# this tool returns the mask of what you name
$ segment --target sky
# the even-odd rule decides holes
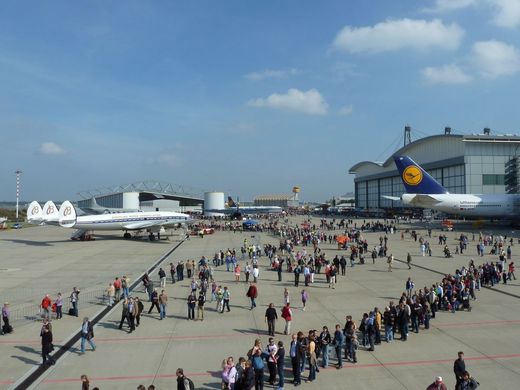
[[[353,179],[348,168],[361,161],[384,161],[403,144],[403,126],[412,126],[412,140],[443,132],[445,125],[460,134],[480,133],[487,126],[496,134],[519,134],[518,109],[520,66],[520,0],[348,0],[315,2],[308,0],[225,1],[106,1],[72,2],[4,1],[0,9],[0,200],[15,200],[16,169],[22,170],[22,200],[77,200],[79,191],[146,180],[157,180],[182,186],[193,191],[221,191],[245,201],[264,194],[289,194],[293,186],[301,186],[301,200],[320,202],[354,190]]]

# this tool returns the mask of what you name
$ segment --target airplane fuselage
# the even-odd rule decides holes
[[[489,195],[485,194],[478,195],[474,194],[402,194],[402,202],[406,205],[416,207],[427,208],[443,212],[449,214],[457,214],[463,216],[495,218],[508,218],[515,217],[515,202],[520,202],[520,195],[506,194]]]
[[[123,213],[105,214],[86,216],[78,216],[73,227],[78,229],[87,230],[132,230],[149,229],[155,226],[165,226],[188,222],[189,216],[181,213],[169,212],[137,212],[133,213]]]

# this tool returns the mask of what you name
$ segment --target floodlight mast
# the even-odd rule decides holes
[[[19,220],[19,206],[20,186],[20,176],[22,172],[21,170],[17,170],[15,171],[16,177],[16,222],[20,221]]]

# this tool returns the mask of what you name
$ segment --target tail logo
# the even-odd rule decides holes
[[[70,206],[67,206],[64,211],[63,215],[66,216],[67,216],[71,215],[72,211]]]
[[[412,186],[416,186],[422,182],[423,176],[422,171],[417,166],[411,165],[406,168],[403,172],[402,177],[405,183]]]
[[[38,213],[39,213],[39,207],[37,206],[35,207],[33,207],[31,211],[31,214],[34,215]]]
[[[55,207],[51,206],[47,209],[47,215],[49,215],[53,213],[54,213],[54,208]]]

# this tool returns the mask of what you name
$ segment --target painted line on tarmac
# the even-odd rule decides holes
[[[143,336],[127,338],[96,338],[95,341],[105,343],[122,343],[142,341],[160,341],[172,339],[175,340],[201,340],[226,338],[249,337],[252,335],[258,335],[258,332],[248,331],[243,331],[243,332],[224,334],[205,335],[193,336],[163,336],[147,337]],[[513,325],[520,324],[520,320],[499,320],[495,321],[471,322],[456,323],[436,324],[429,325],[433,328],[449,328],[464,327],[506,325]],[[40,344],[40,341],[30,340],[31,341],[21,340],[1,340],[0,345],[19,344],[23,345]],[[56,345],[62,345],[66,340],[59,342]]]
[[[442,364],[453,364],[453,358],[447,359],[423,360],[381,363],[344,365],[343,369],[358,369],[369,368],[388,367],[411,366]],[[100,377],[91,377],[90,382],[116,381],[129,381],[146,380],[156,378],[165,379],[172,378],[176,378],[176,373],[171,374],[149,375],[122,376]],[[465,361],[479,361],[503,359],[515,359],[520,358],[520,354],[502,354],[498,355],[469,357],[465,356]],[[59,383],[80,382],[80,378],[64,378],[60,379],[48,379],[41,382],[45,384]],[[214,376],[216,375],[212,372],[185,373],[186,377],[201,377]],[[13,382],[3,381],[5,382],[0,381],[0,384],[8,384]],[[335,370],[330,369],[330,372],[337,372]]]

